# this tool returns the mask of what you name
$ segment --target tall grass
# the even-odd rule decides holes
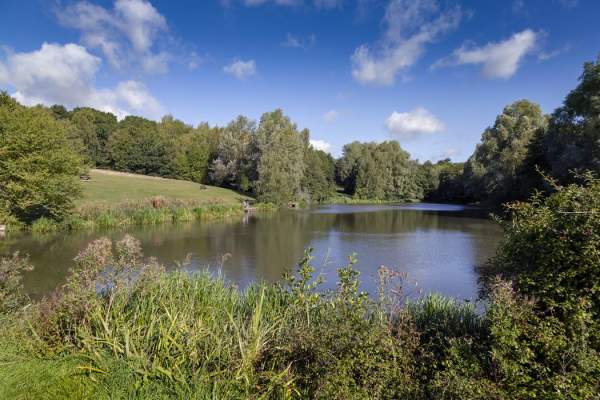
[[[100,203],[87,204],[79,207],[65,220],[57,221],[44,217],[35,221],[28,227],[13,220],[9,220],[9,231],[17,231],[29,228],[33,234],[44,234],[62,231],[105,229],[147,225],[151,226],[171,223],[186,222],[197,220],[202,221],[229,218],[243,215],[244,211],[242,204],[228,204],[210,203],[187,200],[179,200],[160,198],[159,204],[156,197],[137,201],[126,201],[121,203],[108,205]],[[273,211],[277,209],[273,204],[258,204],[255,208],[260,211]]]
[[[126,202],[116,205],[89,205],[80,207],[75,213],[71,221],[67,221],[66,225],[72,228],[76,228],[82,226],[89,227],[110,228],[134,225],[157,225],[166,223],[223,218],[236,215],[240,215],[244,212],[242,205],[224,205],[200,203],[189,201],[150,198],[142,201]]]
[[[372,299],[359,290],[359,271],[354,268],[355,256],[349,257],[348,265],[339,269],[337,290],[321,291],[321,279],[315,277],[308,249],[294,274],[288,274],[283,284],[271,285],[257,283],[243,290],[207,270],[191,273],[184,268],[168,273],[154,260],[142,257],[139,242],[128,235],[116,244],[105,238],[93,242],[79,254],[64,286],[40,302],[18,308],[14,295],[8,313],[0,311],[0,398],[111,398],[283,399],[296,398],[357,399],[511,398],[512,392],[545,394],[535,398],[562,398],[548,395],[567,387],[583,399],[597,388],[600,359],[583,334],[572,337],[555,321],[536,318],[533,301],[519,301],[506,282],[492,298],[489,313],[478,313],[475,306],[434,294],[409,303],[383,297],[403,295],[385,293],[386,279],[382,279],[380,299]],[[3,260],[3,271],[21,271],[25,263],[17,256]],[[578,320],[583,328],[588,323],[584,314]],[[10,293],[21,283],[13,278]]]

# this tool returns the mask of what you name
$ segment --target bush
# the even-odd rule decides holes
[[[487,335],[478,341],[463,337],[452,339],[442,360],[443,367],[431,382],[430,397],[448,399],[566,399],[592,399],[598,394],[600,380],[600,355],[592,347],[590,341],[591,316],[580,308],[566,323],[554,317],[540,316],[536,311],[536,303],[515,294],[508,282],[496,281],[491,288],[490,305],[485,317],[488,328]]]
[[[0,314],[4,313],[13,312],[27,300],[27,296],[23,294],[22,277],[22,272],[31,271],[33,268],[26,257],[21,257],[18,252],[9,257],[0,258]]]
[[[546,198],[537,195],[527,203],[519,202],[510,204],[506,207],[510,218],[501,223],[506,233],[496,255],[484,271],[488,275],[500,275],[506,280],[512,280],[520,293],[535,296],[539,302],[539,308],[549,314],[556,314],[565,318],[580,307],[581,303],[588,303],[597,322],[600,318],[600,181],[588,177],[584,186],[571,185],[564,187],[556,187],[556,192]]]

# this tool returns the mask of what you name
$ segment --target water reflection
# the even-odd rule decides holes
[[[306,247],[314,247],[315,265],[318,271],[326,276],[328,287],[335,287],[335,269],[346,263],[346,256],[356,251],[359,261],[357,267],[363,274],[364,289],[374,292],[376,285],[376,272],[380,264],[406,272],[411,282],[417,282],[417,287],[425,291],[436,291],[463,298],[473,298],[476,294],[476,277],[473,267],[483,262],[492,255],[500,235],[500,230],[485,217],[481,211],[453,205],[411,204],[394,206],[326,206],[312,209],[246,216],[235,221],[170,225],[131,229],[127,231],[140,239],[146,256],[156,256],[161,262],[170,265],[191,253],[194,268],[208,267],[214,270],[221,269],[227,278],[243,285],[258,279],[273,282],[279,280],[284,269],[294,265]],[[11,237],[2,241],[0,251],[5,253],[17,250],[30,255],[36,269],[25,277],[26,287],[35,298],[47,292],[62,282],[77,252],[93,239],[104,235],[116,239],[121,238],[126,231],[80,233],[64,235]]]

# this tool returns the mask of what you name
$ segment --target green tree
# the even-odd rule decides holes
[[[119,123],[119,128],[110,136],[108,145],[114,168],[117,170],[148,175],[165,176],[173,176],[173,161],[175,157],[175,150],[174,141],[165,134],[160,132],[156,122],[139,117],[129,116]]]
[[[116,116],[110,113],[100,111],[87,107],[75,108],[70,114],[70,120],[77,128],[77,135],[82,141],[85,147],[85,153],[93,165],[100,167],[106,167],[110,166],[111,161],[109,152],[107,146],[110,135],[118,128],[118,122]]]
[[[307,193],[310,198],[310,201],[321,202],[332,196],[335,192],[335,161],[331,155],[320,150],[315,149],[308,144],[305,149],[305,172],[301,184],[303,191]]]
[[[590,170],[597,176],[600,172],[600,56],[595,63],[589,62],[585,64],[578,86],[568,94],[562,107],[558,108],[551,116],[548,131],[544,141],[546,157],[545,161],[549,168],[552,175],[565,183],[573,181],[574,176],[570,171],[577,170],[581,171]]]
[[[259,157],[257,168],[258,178],[255,186],[258,198],[263,201],[281,204],[296,198],[300,191],[302,178],[304,174],[304,156],[303,152],[305,144],[303,137],[298,131],[296,125],[279,109],[274,111],[263,114],[256,134]]]
[[[517,185],[518,175],[527,156],[530,143],[546,129],[546,119],[538,105],[525,100],[520,100],[504,108],[503,112],[497,117],[493,126],[486,129],[482,135],[481,143],[477,145],[474,153],[465,164],[464,173],[466,195],[472,200],[483,200],[490,199],[499,202],[521,197],[514,189]]]
[[[395,200],[418,199],[423,198],[423,189],[419,184],[419,171],[418,164],[410,159],[410,155],[402,149],[398,141],[389,141],[380,143],[365,143],[353,142],[343,147],[343,156],[337,161],[337,179],[347,193],[363,199]]]
[[[445,202],[462,202],[465,200],[463,176],[464,163],[454,163],[449,159],[443,159],[434,164],[428,161],[420,166],[420,177],[419,184],[423,189],[425,199],[432,201]]]
[[[250,190],[250,183],[257,179],[257,157],[258,153],[256,135],[256,123],[243,116],[238,116],[235,120],[231,122],[222,130],[217,150],[217,155],[210,166],[211,172],[210,171],[211,180],[218,185],[224,185],[236,189],[246,191]]]
[[[38,107],[28,108],[22,106],[5,94],[0,94],[0,207],[20,221],[29,223],[41,217],[61,220],[72,210],[75,200],[81,193],[78,175],[83,172],[84,166],[77,144],[69,139],[64,124],[56,120],[49,110]]]

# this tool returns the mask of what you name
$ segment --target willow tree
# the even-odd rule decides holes
[[[250,183],[256,180],[256,163],[257,159],[256,138],[256,123],[243,116],[239,116],[232,121],[222,130],[217,150],[217,155],[210,167],[210,173],[211,181],[218,185],[223,185],[245,191],[250,190]]]
[[[481,143],[477,145],[474,153],[465,164],[464,170],[465,188],[467,196],[473,200],[482,200],[490,198],[497,200],[505,200],[520,196],[514,193],[518,176],[528,155],[530,143],[539,135],[543,133],[546,126],[546,119],[539,106],[527,100],[520,100],[504,108],[502,114],[498,115],[493,126],[487,128],[482,135]]]
[[[301,189],[301,182],[304,175],[304,157],[305,139],[291,120],[283,114],[282,110],[278,109],[262,115],[256,135],[259,157],[257,167],[257,180],[255,184],[255,189],[258,199],[262,201],[282,204],[297,197]]]
[[[359,198],[368,199],[393,200],[419,199],[423,197],[423,190],[418,181],[418,164],[411,160],[409,153],[402,149],[398,141],[388,141],[380,143],[367,143],[353,142],[343,147],[343,155],[337,162],[337,174],[339,182],[344,186],[346,192]]]

